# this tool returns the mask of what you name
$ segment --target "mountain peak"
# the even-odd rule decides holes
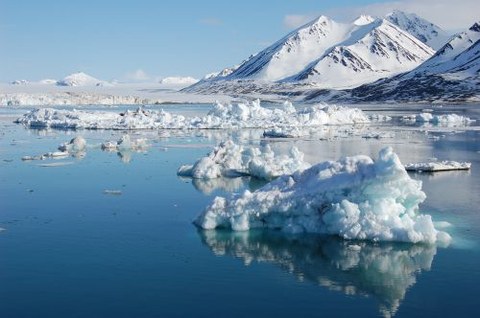
[[[356,18],[353,22],[353,24],[360,26],[369,24],[376,20],[375,19],[375,18],[369,15],[360,15],[360,16]]]
[[[480,32],[480,24],[477,22],[475,22],[469,29],[470,31],[479,32]]]
[[[394,24],[404,30],[410,33],[418,39],[424,43],[437,50],[447,41],[450,36],[446,32],[436,25],[427,20],[424,19],[413,13],[407,13],[399,10],[395,10],[385,16],[388,21]]]

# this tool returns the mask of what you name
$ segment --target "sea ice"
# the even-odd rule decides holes
[[[244,231],[254,228],[272,228],[291,233],[309,232],[336,235],[346,239],[354,239],[378,241],[394,241],[434,243],[438,241],[448,243],[451,238],[447,233],[436,230],[430,215],[418,214],[418,205],[427,197],[421,189],[421,182],[410,178],[398,157],[391,148],[387,147],[380,151],[378,159],[374,161],[370,157],[361,155],[318,164],[304,171],[280,177],[254,192],[246,191],[242,194],[235,194],[229,199],[218,197],[197,217],[194,223],[203,229],[230,228],[235,231]]]
[[[405,169],[408,171],[427,172],[449,171],[456,170],[469,170],[471,167],[471,163],[467,162],[445,161],[431,161],[433,162],[414,163],[410,163],[405,165]]]
[[[402,121],[406,122],[417,123],[422,124],[429,123],[436,126],[448,126],[452,127],[457,126],[465,126],[475,121],[468,117],[463,116],[455,114],[435,115],[425,112],[415,115],[408,115],[402,117]]]
[[[72,129],[115,129],[119,130],[140,129],[219,129],[252,128],[297,127],[314,127],[326,125],[350,125],[360,123],[370,123],[369,118],[360,109],[330,105],[310,106],[297,111],[289,102],[279,108],[269,109],[261,106],[259,100],[247,103],[229,104],[225,105],[217,103],[207,115],[202,117],[186,117],[169,113],[164,111],[152,111],[139,108],[134,111],[127,111],[123,113],[105,112],[92,112],[76,110],[56,110],[51,108],[35,109],[15,121],[30,127]]]
[[[238,145],[231,141],[225,141],[216,146],[207,156],[200,159],[193,165],[184,165],[179,168],[177,172],[178,176],[186,176],[198,179],[211,179],[223,177],[236,177],[246,175],[268,180],[286,174],[291,174],[298,170],[305,170],[311,166],[303,160],[304,156],[296,147],[291,148],[289,156],[285,155],[277,156],[268,144],[258,148]]]

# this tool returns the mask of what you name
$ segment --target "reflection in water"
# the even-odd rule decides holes
[[[301,281],[312,282],[330,290],[341,292],[348,295],[374,296],[379,302],[379,310],[384,317],[390,317],[394,316],[406,294],[407,289],[416,283],[416,276],[423,270],[430,270],[433,259],[436,253],[436,246],[390,243],[375,243],[355,241],[347,241],[334,237],[324,237],[308,235],[296,236],[286,236],[280,232],[264,231],[230,232],[229,231],[214,230],[210,231],[199,231],[203,243],[211,249],[216,256],[230,256],[242,259],[246,266],[255,261],[273,263],[297,277]]]

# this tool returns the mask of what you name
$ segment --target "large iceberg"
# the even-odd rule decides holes
[[[451,239],[448,234],[435,229],[431,216],[417,213],[419,204],[427,197],[421,189],[421,182],[410,178],[398,157],[391,148],[387,147],[380,151],[378,158],[374,161],[370,157],[361,155],[318,164],[304,171],[280,177],[254,192],[246,191],[242,194],[235,194],[229,199],[218,197],[197,217],[194,223],[203,229],[230,228],[235,231],[243,231],[255,228],[266,228],[277,229],[291,233],[309,232],[336,235],[346,239],[353,239],[379,241],[393,241],[433,243],[437,242],[448,243]]]
[[[120,130],[133,129],[225,129],[250,128],[299,127],[316,127],[326,125],[350,125],[360,123],[369,123],[369,118],[360,109],[347,107],[319,105],[297,110],[289,103],[285,103],[282,107],[273,109],[262,107],[259,100],[247,103],[229,104],[225,105],[218,103],[204,117],[187,117],[162,111],[153,111],[140,108],[134,111],[127,111],[123,113],[107,112],[93,112],[77,110],[58,110],[50,108],[35,109],[15,121],[30,127],[36,127],[68,129],[116,129]]]
[[[177,172],[179,176],[191,177],[197,179],[211,179],[223,177],[236,177],[246,175],[268,180],[286,174],[291,174],[298,170],[305,170],[311,166],[303,160],[304,154],[295,147],[291,147],[289,156],[285,155],[276,155],[269,145],[267,144],[260,148],[252,147],[246,147],[236,144],[230,140],[221,143],[217,146],[206,156],[200,159],[193,165],[184,165],[179,168]]]

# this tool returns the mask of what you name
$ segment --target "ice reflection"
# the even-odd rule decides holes
[[[395,315],[408,289],[416,283],[416,277],[423,270],[430,270],[436,251],[436,246],[390,243],[374,243],[342,240],[334,237],[304,236],[286,236],[277,232],[258,231],[240,232],[218,231],[198,231],[202,241],[216,256],[229,256],[242,259],[246,267],[253,262],[262,262],[271,263],[296,276],[299,280],[314,283],[331,290],[350,295],[375,297],[379,303],[379,311],[385,317],[391,317]]]

